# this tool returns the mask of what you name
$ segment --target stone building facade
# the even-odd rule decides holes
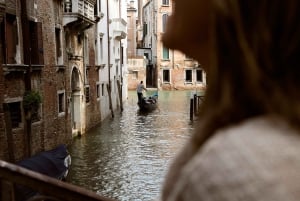
[[[145,2],[143,0],[139,1],[135,4],[133,0],[131,0],[127,6],[128,38],[127,36],[128,44],[128,89],[131,90],[136,89],[136,86],[142,81],[144,82],[147,88],[156,88],[156,79],[157,81],[156,71],[155,56],[153,55],[155,47],[147,46],[142,42],[143,38],[147,32],[147,31],[151,32],[153,30],[147,30],[145,25],[145,21],[143,21],[142,6]]]
[[[116,102],[122,100],[121,96],[117,92],[112,95],[109,91],[113,87],[109,84],[101,88],[101,78],[114,77],[114,87],[118,80],[123,79],[118,70],[111,71],[109,76],[106,71],[101,72],[102,67],[111,68],[107,60],[99,64],[98,54],[100,50],[97,45],[98,36],[106,33],[98,33],[97,25],[103,21],[103,16],[98,12],[103,0],[0,0],[1,37],[0,50],[1,65],[0,74],[0,159],[14,162],[44,150],[49,150],[60,144],[70,144],[73,136],[83,134],[101,122],[101,120],[109,115],[102,110],[102,105],[111,106],[103,103],[112,102],[112,110],[117,109]],[[112,39],[113,28],[106,36]],[[33,100],[38,100],[33,105],[27,103]],[[121,87],[127,88],[126,83],[120,83]],[[100,98],[101,94],[111,94],[106,96]],[[111,18],[107,16],[107,22],[111,22]],[[121,60],[119,55],[117,62]]]
[[[147,48],[151,49],[151,60],[153,63],[157,79],[155,81],[158,88],[164,90],[196,90],[205,88],[206,82],[206,74],[201,67],[201,64],[184,54],[178,51],[174,51],[164,47],[161,41],[164,32],[166,28],[167,20],[171,14],[173,9],[173,1],[169,0],[147,0],[143,6],[143,10],[142,14],[143,36],[141,44],[143,44],[143,48]]]
[[[138,57],[137,46],[137,33],[138,35],[137,26],[138,22],[137,11],[138,11],[134,3],[135,2],[131,0],[127,5],[127,35],[128,33],[127,39],[128,47],[127,51],[128,61],[127,59],[128,67],[128,90],[136,90],[137,85],[142,81],[146,84],[146,64],[147,66],[146,60],[143,55],[139,56]]]

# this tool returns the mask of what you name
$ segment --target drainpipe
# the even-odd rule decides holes
[[[109,18],[109,0],[107,0],[107,31],[108,47],[108,86],[107,86],[109,97],[109,105],[111,112],[112,117],[114,117],[114,114],[112,105],[111,88],[111,81],[110,64],[111,66],[110,61],[110,57],[111,57],[110,53],[111,49],[110,40],[110,29],[109,25],[110,27]]]
[[[119,88],[120,88],[119,92],[120,92],[119,96],[120,102],[121,111],[123,111],[123,70],[124,56],[124,52],[123,52],[124,50],[122,46],[121,39],[120,41],[120,53],[121,51],[120,60],[120,78],[121,80],[119,82],[119,86],[120,84]]]
[[[24,64],[29,64],[29,68],[26,70],[25,77],[25,90],[27,91],[31,91],[31,51],[30,44],[29,29],[29,25],[27,13],[27,4],[26,6],[27,1],[20,1],[21,3],[21,22],[22,26],[23,44],[23,54]],[[29,157],[31,154],[31,114],[25,114],[26,119],[24,129],[25,133],[24,137],[25,145],[25,157]],[[24,55],[29,52],[29,58]],[[31,113],[27,111],[26,113]]]
[[[123,76],[122,72],[123,68],[123,57],[124,57],[121,39],[120,40],[120,49],[121,55],[120,55],[121,57],[119,61],[120,63],[120,77],[121,81],[120,79],[121,84],[119,84],[120,86],[119,85],[120,89],[120,93],[119,95],[120,103],[121,111],[123,111],[123,98],[122,100],[123,94]],[[121,5],[122,7],[121,0],[119,2],[119,17],[121,21],[122,17],[122,12]]]
[[[3,115],[4,121],[0,122],[0,126],[4,126],[2,127],[6,129],[3,131],[5,135],[6,133],[8,152],[8,161],[13,163],[15,162],[14,153],[13,138],[11,122],[10,116],[9,107],[8,103],[4,103],[4,96],[3,92],[0,96],[0,115]],[[4,90],[4,75],[2,65],[3,63],[7,64],[7,60],[5,61],[4,62],[3,57],[0,57],[0,66],[1,64],[0,71],[0,91]],[[1,4],[0,13],[0,22],[1,24],[4,20],[4,27],[6,27],[6,19],[4,11],[4,9]],[[6,50],[5,55],[7,55],[7,48],[6,41],[1,41],[0,44],[0,55],[3,55],[3,49],[5,52]],[[4,28],[5,34],[6,37],[6,28]]]

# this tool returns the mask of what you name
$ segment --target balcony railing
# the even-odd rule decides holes
[[[80,24],[82,20],[91,25],[93,25],[95,22],[94,9],[94,0],[64,0],[64,15],[63,24],[66,25],[72,22],[76,21],[80,21]]]
[[[94,6],[90,1],[84,0],[65,0],[65,13],[78,13],[92,20],[94,20]]]
[[[16,199],[17,186],[22,186],[33,190],[38,193],[29,199],[32,201],[40,201],[45,200],[54,201],[114,201],[114,200],[100,196],[93,192],[79,187],[44,175],[39,173],[34,172],[7,162],[0,160],[0,201],[15,201]]]

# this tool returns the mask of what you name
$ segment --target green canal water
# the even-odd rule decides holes
[[[159,197],[163,181],[170,162],[178,152],[194,130],[194,126],[189,119],[189,106],[191,91],[159,91],[158,103],[158,108],[151,113],[145,114],[139,112],[137,104],[137,96],[135,91],[129,91],[127,100],[124,105],[123,113],[116,111],[114,119],[108,118],[95,128],[80,138],[75,138],[69,149],[72,159],[72,163],[67,180],[68,182],[85,188],[93,191],[101,195],[123,201],[152,201]],[[154,93],[149,91],[148,94]]]

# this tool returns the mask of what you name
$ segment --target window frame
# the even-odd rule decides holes
[[[11,124],[11,128],[13,129],[17,129],[22,127],[23,120],[22,118],[22,114],[21,101],[13,101],[15,102],[11,102],[5,103],[8,105],[9,109]],[[16,104],[18,104],[18,108],[17,109]],[[14,114],[19,113],[16,115]],[[19,111],[16,111],[17,110]]]
[[[171,83],[171,70],[169,69],[162,69],[162,83],[167,84]],[[167,74],[168,79],[165,79],[166,75],[165,76],[165,72],[168,72],[168,76]]]
[[[199,83],[204,83],[204,74],[203,76],[204,71],[201,69],[197,69],[196,72],[196,82]],[[201,74],[201,80],[198,80],[198,75]]]
[[[55,27],[55,38],[56,42],[55,46],[56,50],[56,61],[57,65],[63,65],[63,58],[62,41],[62,30],[59,28]]]
[[[60,90],[58,91],[57,92],[57,106],[58,116],[63,116],[65,115],[66,107],[66,101],[65,90]],[[63,95],[62,96],[62,97],[59,96]]]
[[[162,56],[163,60],[170,60],[170,49],[164,46],[163,47],[162,52]]]
[[[185,69],[184,71],[185,75],[184,73],[184,79],[186,84],[190,84],[193,83],[193,70],[191,69]],[[189,81],[188,79],[187,81],[188,77],[190,77]]]
[[[169,16],[167,13],[163,13],[165,14],[162,14],[162,32],[164,33],[166,30],[167,25],[167,21]]]
[[[169,6],[170,4],[169,0],[162,0],[162,5],[165,6]]]

